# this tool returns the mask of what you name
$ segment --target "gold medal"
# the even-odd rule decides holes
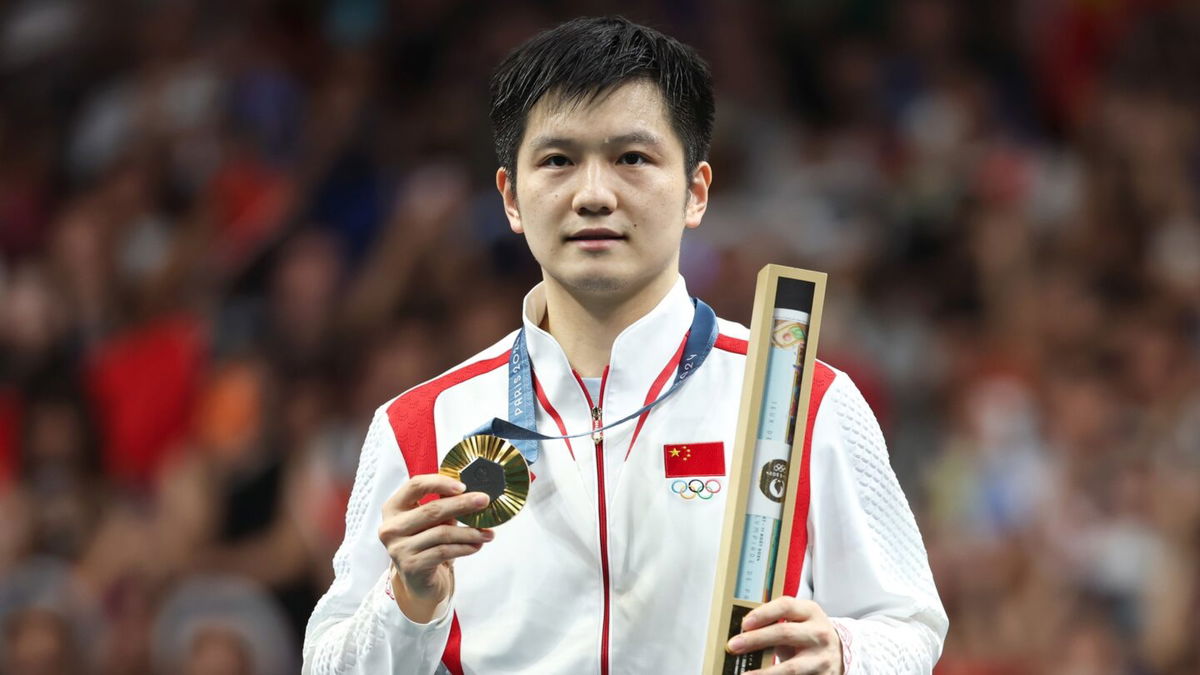
[[[527,501],[530,483],[528,466],[523,456],[513,445],[502,439],[491,435],[475,435],[465,439],[453,447],[442,461],[439,473],[460,481],[466,485],[466,492],[485,492],[492,499],[481,511],[460,516],[458,520],[469,526],[480,528],[489,528],[506,522],[518,513]]]

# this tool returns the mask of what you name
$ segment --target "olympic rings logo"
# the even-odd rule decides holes
[[[670,488],[671,492],[678,495],[685,500],[692,500],[698,498],[704,500],[708,500],[721,491],[722,485],[720,481],[716,479],[703,480],[698,478],[687,480],[676,480],[671,483]]]

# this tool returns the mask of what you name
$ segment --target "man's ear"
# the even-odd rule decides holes
[[[712,169],[708,162],[702,160],[692,174],[688,190],[688,197],[685,209],[685,228],[695,228],[699,226],[707,208],[709,190],[712,180]]]
[[[502,167],[497,170],[496,177],[496,187],[502,197],[506,215],[509,221],[511,230],[518,234],[523,234],[523,227],[515,193],[515,181],[510,180],[508,171]]]

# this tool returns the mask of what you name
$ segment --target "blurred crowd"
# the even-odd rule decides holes
[[[938,675],[1077,674],[1192,674],[1200,671],[1200,4],[1162,0],[875,0],[598,2],[587,0],[489,3],[406,0],[19,0],[0,7],[0,674],[296,673],[303,624],[329,579],[360,444],[374,407],[487,346],[518,325],[520,297],[540,276],[522,241],[508,230],[495,188],[486,94],[490,69],[523,38],[570,16],[621,12],[694,44],[712,64],[719,96],[712,205],[703,226],[685,237],[682,266],[690,288],[726,317],[748,322],[756,269],[771,261],[830,273],[820,357],[853,375],[882,422],[895,467],[920,523],[952,627]]]

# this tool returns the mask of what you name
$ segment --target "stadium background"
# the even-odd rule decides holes
[[[602,2],[26,0],[0,6],[0,673],[295,673],[303,622],[328,581],[359,446],[373,407],[490,344],[516,325],[519,299],[538,274],[521,241],[508,232],[495,190],[485,87],[490,68],[521,39],[566,17],[621,12],[695,44],[712,64],[719,93],[713,205],[702,227],[685,238],[683,267],[691,289],[728,317],[747,321],[755,270],[768,261],[828,271],[831,283],[820,356],[854,375],[882,422],[895,466],[920,522],[951,627],[939,675],[1200,673],[1200,4],[1160,0],[837,0]]]

